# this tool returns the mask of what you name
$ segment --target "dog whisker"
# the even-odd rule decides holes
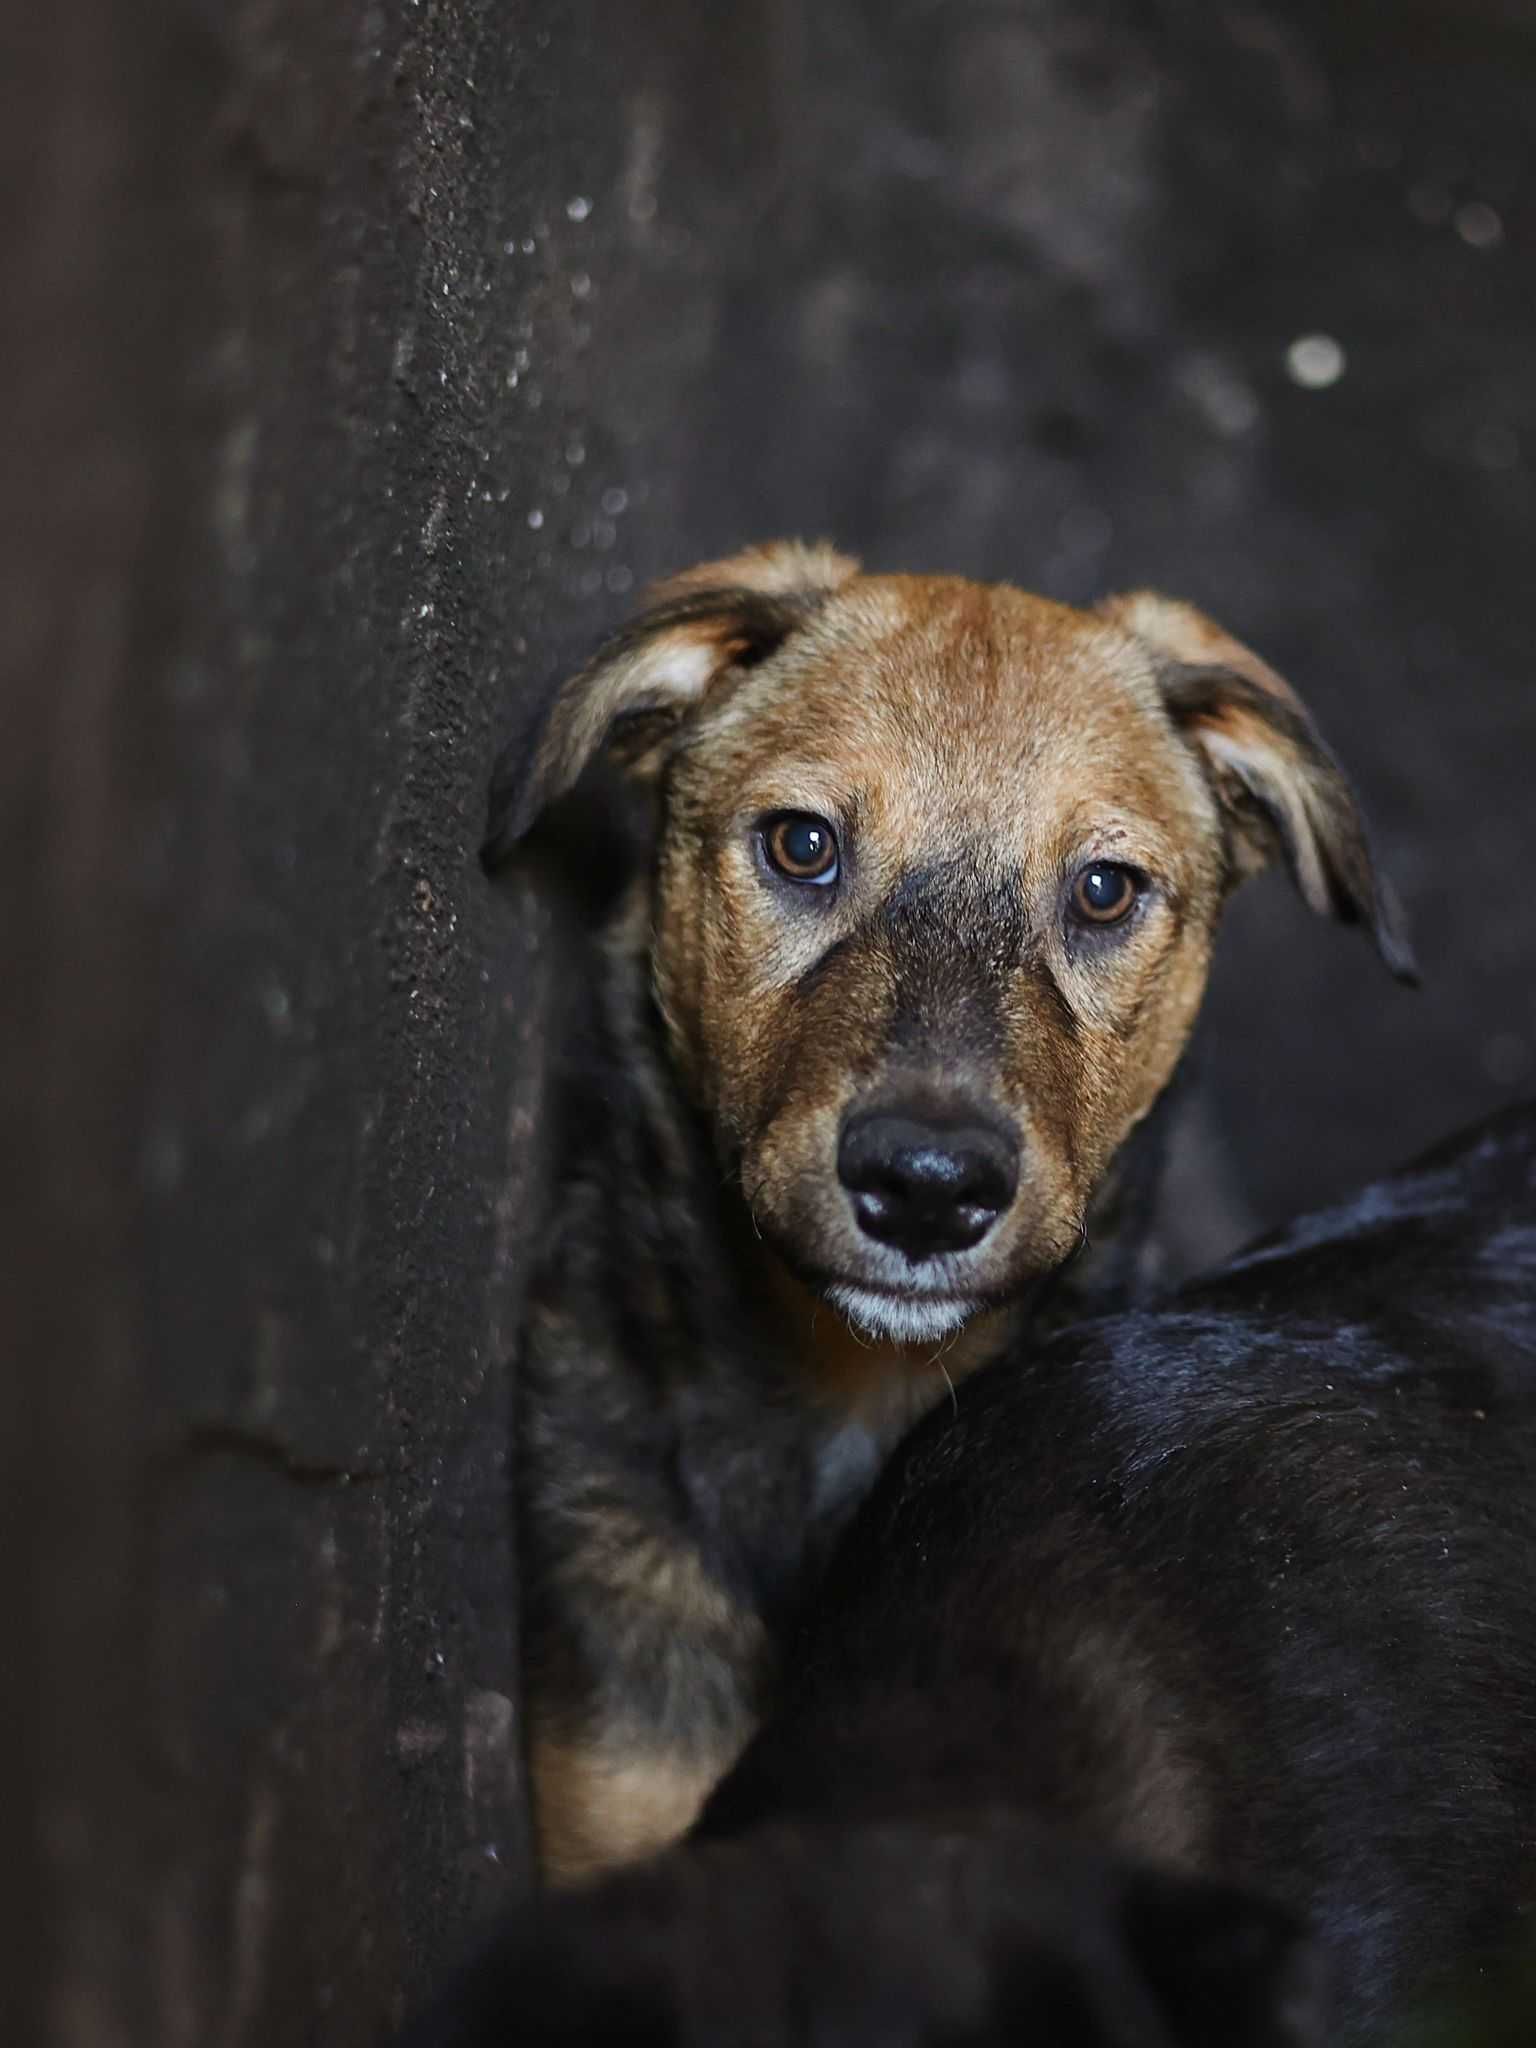
[[[954,1382],[941,1355],[937,1355],[931,1362],[943,1379],[948,1389],[953,1413],[958,1418],[958,1396]]]
[[[763,1192],[765,1181],[759,1180],[751,1189],[743,1186],[742,1191],[745,1204],[755,1234],[760,1242],[766,1241],[756,1211],[756,1205]],[[735,1176],[727,1174],[725,1185]]]

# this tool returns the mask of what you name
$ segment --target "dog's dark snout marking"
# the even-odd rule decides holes
[[[878,1110],[848,1120],[841,1134],[838,1158],[839,1178],[849,1193],[861,1231],[882,1243],[892,1245],[914,1261],[943,1252],[965,1250],[977,1244],[1012,1200],[1018,1180],[1018,1147],[1012,1137],[977,1124],[945,1124]]]

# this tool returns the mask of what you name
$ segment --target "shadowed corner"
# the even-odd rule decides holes
[[[1476,1981],[1468,1980],[1448,1985],[1395,2035],[1390,2048],[1529,2048],[1536,2039],[1536,1937],[1512,1961],[1477,1971]]]

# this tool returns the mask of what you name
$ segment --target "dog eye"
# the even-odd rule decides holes
[[[837,838],[826,819],[808,813],[784,812],[768,820],[762,828],[762,844],[769,864],[781,874],[795,881],[826,885],[836,881],[839,863]]]
[[[1071,893],[1071,909],[1076,917],[1086,923],[1103,926],[1119,923],[1129,915],[1140,895],[1139,876],[1132,870],[1118,863],[1094,862],[1080,871],[1074,882]]]

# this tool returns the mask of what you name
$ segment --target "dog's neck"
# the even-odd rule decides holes
[[[953,1338],[907,1342],[862,1335],[800,1280],[765,1246],[763,1260],[785,1342],[811,1398],[835,1417],[864,1424],[880,1433],[890,1423],[898,1434],[979,1367],[1003,1351],[1023,1322],[1023,1311],[1017,1303],[974,1317]]]

